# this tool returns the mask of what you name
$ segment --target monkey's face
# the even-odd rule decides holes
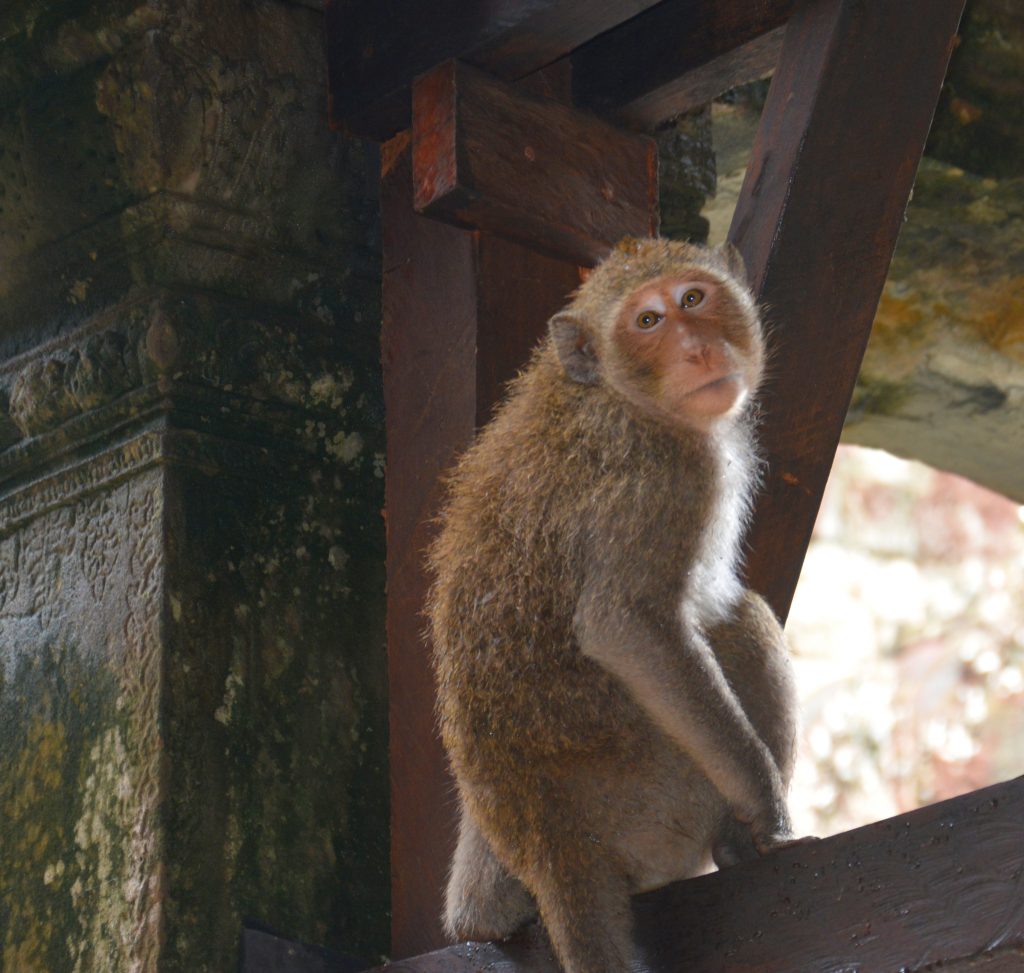
[[[647,281],[626,295],[610,327],[609,340],[605,348],[607,381],[620,393],[648,413],[670,423],[706,431],[719,421],[738,412],[760,381],[763,355],[759,328],[749,299],[726,279],[698,266]]]
[[[729,244],[711,249],[658,238],[624,241],[587,277],[570,306],[550,319],[550,333],[558,356],[568,378],[584,385],[605,385],[660,422],[705,432],[737,413],[762,380],[764,344],[756,305],[746,284],[742,256]]]

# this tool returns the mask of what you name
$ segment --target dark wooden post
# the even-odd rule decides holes
[[[458,229],[416,214],[412,204],[411,145],[408,135],[401,135],[383,148],[382,209],[384,232],[384,316],[383,351],[388,428],[386,501],[387,505],[388,643],[391,699],[392,955],[403,956],[437,947],[445,941],[440,925],[440,903],[453,843],[454,794],[434,724],[434,690],[422,613],[426,584],[422,561],[440,495],[439,478],[488,414],[503,385],[526,358],[548,319],[578,282],[577,265],[548,258],[488,234]]]
[[[443,944],[439,915],[454,831],[454,794],[434,725],[434,692],[422,613],[426,584],[422,562],[440,496],[439,477],[489,414],[503,384],[523,365],[549,319],[579,282],[577,261],[594,262],[622,235],[656,233],[656,150],[650,139],[626,133],[551,100],[537,98],[452,61],[421,78],[413,90],[413,131],[396,136],[382,151],[382,216],[384,232],[384,373],[387,416],[388,618],[391,721],[393,955],[404,956]],[[492,234],[439,223],[500,228],[531,247]],[[573,210],[591,215],[572,221]]]

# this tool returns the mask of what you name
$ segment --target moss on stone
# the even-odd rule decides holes
[[[130,721],[118,702],[118,684],[110,669],[85,659],[74,643],[54,643],[10,656],[10,641],[5,641],[4,663],[11,675],[0,688],[0,808],[0,950],[4,973],[25,973],[128,968],[135,898],[125,893],[125,836],[139,816],[133,798],[140,766],[124,742],[131,732]]]

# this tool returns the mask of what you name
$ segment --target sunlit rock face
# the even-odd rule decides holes
[[[844,432],[844,440],[879,447],[961,474],[1018,500],[1024,500],[1024,295],[1024,177],[998,182],[926,160],[919,173],[912,203],[880,304]]]

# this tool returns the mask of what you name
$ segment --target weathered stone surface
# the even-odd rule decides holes
[[[5,921],[0,927],[5,959],[15,970],[216,970],[231,968],[243,915],[258,915],[313,942],[358,943],[385,912],[379,815],[385,787],[379,749],[384,735],[379,633],[380,549],[372,528],[375,513],[347,489],[357,460],[312,464],[307,453],[322,449],[317,430],[296,430],[291,448],[225,436],[179,428],[173,413],[115,448],[6,493],[0,503],[0,727],[0,800],[5,811],[0,869]]]
[[[708,235],[708,219],[701,213],[707,198],[714,195],[716,188],[716,172],[715,157],[712,141],[712,114],[710,105],[702,109],[679,117],[656,133],[659,153],[659,172],[661,235],[703,243]]]
[[[210,4],[114,1],[88,5],[53,0],[0,35],[0,171],[0,352],[11,354],[76,325],[123,294],[133,284],[200,286],[282,306],[314,305],[353,275],[373,276],[376,264],[364,217],[374,204],[357,172],[365,167],[363,147],[331,137],[324,118],[321,19],[314,11],[283,2],[252,4],[231,0]]]
[[[235,969],[242,917],[260,920],[285,935],[372,957],[387,948],[387,828],[385,663],[383,647],[383,436],[379,373],[379,270],[373,161],[363,148],[329,133],[324,115],[321,23],[314,3],[19,0],[0,11],[0,962],[4,973],[138,973]]]
[[[985,177],[1010,178],[1024,176],[1024,10],[1018,0],[969,0],[960,32],[961,42],[952,59],[950,71],[936,114],[925,155]]]
[[[158,472],[150,469],[76,505],[59,505],[23,523],[22,530],[0,533],[0,640],[2,655],[0,690],[0,804],[4,812],[0,878],[3,906],[0,941],[5,971],[157,969],[161,925],[163,836],[157,822],[161,803],[160,743],[156,710],[160,703],[160,591],[163,579],[159,548],[162,502]]]
[[[927,161],[920,170],[907,222],[886,284],[844,432],[846,441],[883,448],[965,476],[1024,502],[1024,178],[995,182]]]

